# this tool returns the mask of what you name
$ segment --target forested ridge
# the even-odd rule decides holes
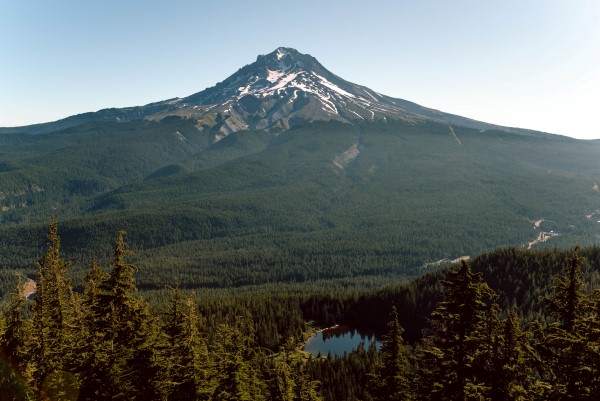
[[[57,224],[54,219],[47,235],[45,253],[36,266],[37,293],[33,300],[23,298],[22,281],[5,301],[1,319],[0,346],[2,350],[0,399],[163,400],[377,400],[418,399],[427,400],[488,399],[492,400],[599,399],[600,383],[597,377],[600,343],[600,292],[597,288],[600,266],[600,248],[531,251],[504,249],[480,256],[470,264],[434,272],[406,284],[368,290],[276,286],[220,293],[180,289],[176,284],[163,290],[138,293],[135,278],[138,268],[130,262],[132,256],[122,231],[117,236],[108,271],[94,262],[89,266],[82,289],[74,289],[70,275],[71,263],[63,260]],[[334,323],[361,324],[385,333],[381,350],[362,348],[341,357],[312,358],[297,349],[315,324],[322,326]]]
[[[238,131],[213,144],[209,134],[192,119],[171,117],[158,121],[92,122],[46,134],[0,134],[0,237],[0,294],[10,290],[13,269],[29,274],[43,247],[48,215],[54,214],[61,220],[61,237],[65,256],[74,261],[71,271],[75,287],[82,287],[87,268],[94,258],[103,266],[108,262],[115,231],[127,230],[129,243],[136,251],[131,262],[142,266],[136,278],[140,289],[160,289],[176,274],[187,288],[228,288],[269,284],[343,280],[361,288],[364,280],[401,280],[417,277],[441,260],[481,254],[500,247],[525,246],[542,232],[558,234],[539,246],[593,245],[598,241],[598,148],[599,144],[550,135],[524,135],[492,130],[483,131],[429,121],[411,122],[390,119],[349,124],[332,121],[305,122],[284,132]],[[339,164],[349,150],[356,152],[353,159]]]
[[[600,400],[600,255],[599,160],[600,142],[490,125],[384,96],[331,74],[312,57],[282,47],[207,90],[188,97],[123,109],[108,109],[33,126],[0,130],[0,400],[273,400],[277,401],[490,400]],[[381,347],[363,345],[342,356],[312,356],[301,349],[314,332],[337,325],[377,333]]]

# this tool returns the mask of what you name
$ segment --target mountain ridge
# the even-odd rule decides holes
[[[288,129],[304,121],[335,120],[352,123],[363,121],[385,120],[389,118],[414,122],[427,120],[483,130],[498,130],[525,135],[544,136],[548,134],[535,131],[508,127],[487,123],[425,107],[413,102],[381,94],[366,87],[347,81],[328,70],[314,57],[288,47],[279,47],[270,53],[257,56],[256,61],[243,67],[216,85],[182,98],[174,98],[133,107],[103,109],[96,112],[83,113],[52,122],[19,127],[0,128],[0,133],[16,133],[20,132],[34,134],[53,132],[91,121],[110,121],[125,122],[140,119],[159,120],[166,117],[175,116],[195,119],[199,130],[211,130],[215,142],[234,132],[245,130],[271,130],[277,132]]]
[[[0,283],[16,269],[28,272],[40,246],[31,246],[31,238],[42,238],[49,216],[56,216],[64,229],[64,250],[87,249],[73,258],[81,262],[77,274],[112,243],[116,231],[125,229],[144,271],[139,281],[146,288],[161,288],[180,271],[189,287],[240,286],[272,282],[406,278],[437,267],[441,261],[477,254],[502,246],[527,246],[538,238],[549,240],[534,247],[588,245],[600,242],[599,142],[519,130],[467,127],[464,119],[440,113],[437,120],[426,116],[433,111],[408,102],[402,103],[333,75],[309,56],[281,49],[263,56],[206,91],[137,108],[110,109],[71,118],[58,130],[44,134],[20,133],[0,135],[0,233],[4,241],[0,251]],[[376,102],[378,116],[372,120],[368,105]],[[343,119],[353,111],[364,116],[355,120]],[[236,120],[243,129],[234,131]]]

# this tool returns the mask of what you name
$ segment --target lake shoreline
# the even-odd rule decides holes
[[[305,337],[304,342],[300,345],[298,346],[298,350],[304,351],[305,346],[315,337],[320,333],[339,328],[345,326],[339,326],[341,325],[337,324],[336,325],[325,328],[320,329],[314,332],[311,332],[309,337]]]
[[[378,348],[381,343],[373,332],[369,331],[365,332],[349,326],[343,325],[335,325],[333,326],[321,329],[313,333],[303,344],[298,347],[300,351],[311,354],[313,356],[318,357],[319,355],[323,357],[329,354],[333,356],[340,356],[346,353],[353,352],[362,345],[366,350],[373,344]]]

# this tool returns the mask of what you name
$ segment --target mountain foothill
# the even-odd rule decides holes
[[[159,288],[172,276],[172,271],[185,271],[187,287],[231,287],[276,282],[377,278],[391,276],[401,279],[415,276],[453,260],[502,247],[590,245],[596,243],[600,230],[598,143],[521,129],[503,127],[433,110],[405,100],[393,98],[345,80],[326,69],[315,58],[290,48],[279,48],[245,66],[215,86],[189,96],[123,109],[106,109],[44,124],[0,129],[0,189],[3,273],[14,270],[30,272],[51,215],[59,218],[65,250],[85,264],[96,258],[102,261],[116,231],[124,229],[144,271],[139,279],[142,287]],[[77,267],[74,273],[82,278],[83,268]]]
[[[0,389],[16,399],[275,399],[279,400],[498,399],[594,399],[600,392],[597,377],[597,327],[600,218],[600,144],[521,128],[505,127],[443,112],[380,93],[337,76],[307,54],[283,46],[245,66],[215,86],[187,96],[134,107],[104,109],[42,124],[0,129],[0,293],[5,300],[0,321]],[[311,358],[297,350],[312,332],[340,324],[384,333],[382,349],[361,349],[341,357]]]

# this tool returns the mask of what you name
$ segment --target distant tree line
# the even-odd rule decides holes
[[[93,263],[87,275],[83,293],[74,292],[68,274],[69,264],[62,259],[56,221],[52,221],[47,238],[47,251],[38,264],[36,296],[30,304],[25,300],[20,286],[16,288],[3,315],[0,348],[5,358],[0,365],[0,399],[39,400],[320,400],[316,382],[310,379],[305,368],[305,358],[292,343],[283,344],[276,353],[257,346],[253,320],[246,316],[232,316],[228,323],[219,324],[210,345],[202,331],[202,319],[192,298],[183,298],[179,290],[173,290],[170,302],[160,316],[151,314],[148,305],[138,296],[134,276],[137,268],[126,260],[130,253],[123,232],[119,232],[114,248],[110,272],[105,272]]]
[[[597,248],[529,252],[508,249],[481,256],[469,264],[428,274],[406,285],[368,291],[318,291],[310,295],[287,288],[267,296],[266,290],[227,297],[216,297],[197,302],[189,290],[169,289],[167,298],[152,308],[137,292],[136,271],[123,231],[117,234],[108,272],[91,262],[83,287],[75,291],[70,276],[71,265],[62,258],[57,223],[53,220],[47,233],[45,253],[37,264],[37,288],[34,300],[25,300],[20,283],[7,300],[0,321],[0,400],[331,400],[600,400],[600,293],[596,268],[600,260]],[[368,310],[385,332],[381,349],[363,348],[340,357],[312,358],[296,349],[312,318],[317,324],[355,322],[365,317]],[[406,341],[406,325],[412,333]]]

